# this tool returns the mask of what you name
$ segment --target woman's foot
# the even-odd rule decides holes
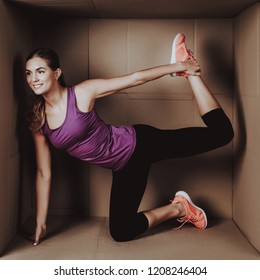
[[[176,35],[173,41],[172,50],[171,59],[170,63],[172,64],[181,61],[187,61],[190,57],[191,53],[187,48],[185,42],[185,35],[180,33]],[[188,77],[188,74],[187,74],[183,72],[178,72],[176,73],[172,73],[171,75],[172,77],[179,76]]]
[[[207,226],[207,218],[205,212],[200,208],[193,203],[191,199],[187,193],[183,191],[180,191],[175,194],[174,200],[173,198],[172,204],[177,204],[175,205],[180,207],[179,203],[180,204],[182,204],[184,211],[182,209],[182,215],[180,211],[180,216],[177,220],[183,224],[179,227],[179,228],[183,226],[184,224],[188,222],[194,224],[195,227],[199,229],[205,229]],[[178,209],[180,209],[181,212],[181,208]]]

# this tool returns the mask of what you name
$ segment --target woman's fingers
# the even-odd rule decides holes
[[[192,60],[190,60],[186,62],[186,69],[188,69],[184,72],[187,73],[189,75],[200,75],[201,70],[199,64],[196,62]]]
[[[33,245],[36,246],[39,244],[39,238],[37,241],[36,239]]]
[[[46,235],[46,229],[40,228],[42,227],[38,228],[38,226],[36,229],[34,243],[33,245],[36,246],[40,243],[41,239],[43,239]]]

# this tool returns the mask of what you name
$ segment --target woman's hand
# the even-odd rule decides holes
[[[37,165],[36,180],[36,225],[35,236],[33,237],[34,245],[38,245],[40,241],[46,234],[46,224],[51,185],[51,154],[48,142],[46,137],[42,133],[38,132],[39,133],[34,133],[34,137],[36,156]]]
[[[46,235],[46,225],[37,225],[36,227],[34,239],[34,244],[32,245],[37,246],[40,242]]]
[[[189,75],[196,76],[200,76],[201,74],[201,70],[199,65],[197,61],[192,54],[189,59],[187,61],[183,62],[184,64],[184,66],[186,70],[183,72]]]

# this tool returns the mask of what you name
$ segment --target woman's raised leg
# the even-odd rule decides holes
[[[210,111],[221,107],[215,97],[204,82],[201,76],[189,76],[188,79],[189,82],[193,93],[196,100],[199,112],[201,116],[202,116],[209,112]]]
[[[176,155],[178,156],[195,154],[201,152],[205,149],[205,151],[221,146],[231,141],[233,137],[233,129],[228,119],[222,110],[220,105],[212,93],[206,85],[200,76],[188,76],[188,80],[197,103],[199,112],[208,127],[206,128],[190,128],[173,131],[163,132],[161,133],[166,135],[168,132],[168,138],[173,138],[172,145],[175,145],[177,151]],[[183,204],[179,203],[173,203],[154,209],[143,212],[148,219],[149,227],[150,228],[169,219],[179,217],[185,217],[188,208],[183,208]],[[198,215],[202,215],[201,211]],[[176,139],[180,139],[177,142]],[[169,145],[168,150],[169,152]]]

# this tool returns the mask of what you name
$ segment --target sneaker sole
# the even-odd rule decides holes
[[[175,37],[172,44],[172,51],[171,58],[170,62],[171,64],[176,63],[176,42],[179,37],[181,34],[182,33],[178,33]],[[176,77],[177,76],[176,73],[171,73],[170,75],[173,77]]]
[[[204,227],[201,229],[205,229],[207,226],[207,218],[206,214],[203,209],[202,209],[193,203],[190,197],[186,192],[182,191],[178,191],[175,195],[175,196],[179,196],[177,195],[185,197],[189,202],[190,204],[201,211],[202,211],[203,214],[205,219],[206,223]]]
[[[175,37],[173,41],[172,47],[171,62],[172,63],[176,63],[176,54],[175,56],[176,52],[176,42],[179,37],[181,34],[182,33],[178,33]]]

